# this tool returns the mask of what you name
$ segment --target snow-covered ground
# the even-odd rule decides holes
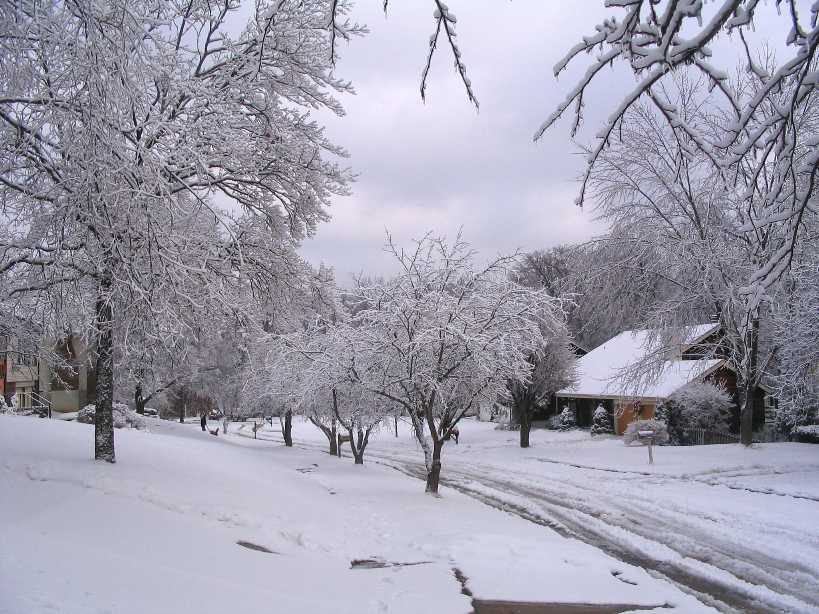
[[[592,439],[587,431],[558,432],[539,430],[532,432],[532,447],[526,451],[517,447],[518,433],[495,430],[492,424],[466,421],[461,424],[461,443],[444,448],[443,482],[487,502],[581,540],[671,581],[722,611],[819,612],[819,529],[819,445],[782,443],[756,445],[749,449],[736,445],[656,448],[654,465],[649,466],[645,447],[626,447],[618,437]],[[369,449],[370,460],[388,464],[412,474],[420,472],[421,455],[407,428],[401,428],[397,439],[385,428]],[[304,424],[296,438],[323,446],[322,434]]]
[[[28,612],[470,612],[472,607],[452,569],[460,569],[475,596],[494,600],[671,605],[681,612],[710,611],[703,602],[740,609],[812,611],[819,603],[813,592],[818,581],[819,445],[771,444],[750,450],[729,446],[657,450],[655,466],[647,467],[645,449],[627,449],[617,440],[590,442],[587,433],[533,433],[533,449],[515,448],[516,433],[494,431],[491,425],[469,422],[462,427],[462,443],[445,447],[443,476],[448,484],[472,496],[444,487],[440,499],[423,495],[423,484],[415,479],[422,456],[406,432],[396,439],[387,429],[376,437],[362,467],[326,455],[323,434],[307,424],[295,423],[296,449],[283,448],[277,432],[265,429],[255,441],[248,427],[216,439],[193,426],[149,419],[151,432],[117,431],[117,465],[91,461],[93,426],[20,417],[0,418],[0,613]],[[416,565],[351,570],[351,560],[373,558]],[[691,596],[692,589],[707,592],[723,588],[725,602]],[[267,548],[272,554],[238,546],[239,540]]]

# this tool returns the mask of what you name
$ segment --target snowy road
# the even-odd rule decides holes
[[[717,527],[710,531],[704,530],[703,524],[716,522],[706,514],[684,514],[659,507],[654,498],[623,496],[620,492],[612,496],[585,472],[582,476],[520,482],[503,470],[483,463],[476,467],[465,467],[460,463],[450,463],[442,483],[492,505],[546,526],[600,548],[620,560],[650,570],[655,576],[667,578],[705,603],[724,611],[762,612],[819,611],[819,570],[802,563],[769,555],[756,545],[745,546],[728,537]],[[422,479],[424,475],[422,463],[379,453],[379,460]],[[803,539],[808,539],[816,546],[816,536],[799,535]]]
[[[774,470],[764,466],[735,467],[674,475],[608,467],[596,468],[548,457],[548,449],[533,450],[511,462],[507,454],[499,455],[496,448],[476,444],[471,451],[467,445],[445,449],[442,483],[488,504],[585,542],[625,562],[642,567],[656,577],[666,579],[705,603],[725,612],[819,612],[819,537],[814,520],[819,516],[819,498],[810,492],[783,493],[753,486],[776,473],[778,483],[787,483],[789,473],[807,475],[811,485],[819,485],[819,462],[814,466]],[[366,455],[370,462],[377,462],[422,479],[424,471],[421,455],[408,443],[381,439],[372,444]],[[319,442],[305,445],[324,449]]]

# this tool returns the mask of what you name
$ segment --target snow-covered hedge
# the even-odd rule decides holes
[[[113,420],[115,428],[121,428],[130,427],[140,429],[147,428],[147,425],[141,416],[122,403],[113,403]],[[76,420],[82,423],[93,424],[95,420],[95,414],[96,408],[94,404],[90,404],[83,407],[78,413]]]
[[[792,435],[794,441],[804,443],[812,443],[819,444],[819,424],[814,425],[800,426],[793,429]]]
[[[707,382],[696,382],[688,385],[675,392],[657,408],[655,418],[665,423],[667,428],[671,445],[682,445],[691,444],[686,433],[691,429],[703,429],[719,432],[727,430],[734,404],[733,400],[724,387],[714,385]]]
[[[625,445],[630,445],[635,442],[644,444],[648,443],[648,439],[642,440],[639,435],[640,431],[655,431],[654,444],[661,444],[667,442],[669,438],[665,423],[658,420],[639,420],[633,422],[628,425],[624,433],[623,438]]]

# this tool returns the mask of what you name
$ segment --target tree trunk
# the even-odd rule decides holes
[[[748,355],[746,360],[747,364],[743,380],[743,402],[740,420],[740,440],[743,445],[750,446],[753,441],[753,423],[755,404],[755,386],[757,365],[759,318],[754,318],[749,329],[746,333],[746,351]]]
[[[95,459],[115,463],[115,455],[113,419],[112,409],[113,397],[113,371],[114,367],[113,348],[113,320],[112,307],[109,301],[110,278],[104,277],[101,283],[100,292],[95,308],[95,323],[98,331],[97,346],[97,356],[95,369],[96,377],[95,393],[96,397],[95,420]]]
[[[528,448],[530,444],[531,414],[530,406],[528,404],[524,404],[520,409],[519,413],[520,423],[520,448]]]
[[[444,442],[441,440],[437,440],[433,442],[432,464],[430,469],[428,470],[426,486],[426,493],[438,494],[441,466],[441,452]]]
[[[185,405],[183,402],[180,406],[179,422],[184,425],[185,409]]]
[[[334,418],[329,427],[325,425],[318,419],[311,416],[308,420],[323,432],[328,439],[329,443],[329,454],[336,457],[338,453],[336,421]]]
[[[363,456],[363,451],[359,451],[355,446],[351,446],[352,451],[354,459],[354,464],[359,465],[364,465]]]
[[[399,436],[398,431],[398,415],[394,416],[394,436],[397,438]]]
[[[142,391],[142,386],[141,382],[137,382],[135,387],[134,398],[135,409],[136,413],[140,414],[144,414],[145,402]]]
[[[336,422],[337,421],[333,420],[330,427],[323,427],[322,429],[325,433],[328,438],[329,442],[329,452],[331,456],[338,456],[338,446],[337,435]]]
[[[285,414],[284,426],[283,431],[283,436],[286,447],[292,447],[293,443],[292,438],[292,410],[287,410]]]
[[[362,430],[360,427],[357,432],[357,440],[354,439],[352,431],[350,431],[350,443],[354,458],[354,464],[359,465],[364,465],[363,459],[365,443],[364,435]]]

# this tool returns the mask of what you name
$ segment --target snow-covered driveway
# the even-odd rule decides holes
[[[816,522],[819,517],[819,447],[802,444],[767,444],[747,450],[738,445],[658,449],[656,465],[648,466],[644,448],[626,448],[618,439],[591,441],[587,433],[533,432],[533,447],[526,451],[515,447],[516,433],[495,432],[491,425],[468,422],[462,427],[462,443],[444,448],[442,483],[485,502],[600,548],[616,558],[648,570],[651,574],[670,580],[705,603],[727,612],[819,612],[819,533]],[[421,478],[423,471],[422,456],[408,435],[395,438],[383,432],[368,451],[368,458]],[[318,437],[305,428],[302,436],[322,445]]]

